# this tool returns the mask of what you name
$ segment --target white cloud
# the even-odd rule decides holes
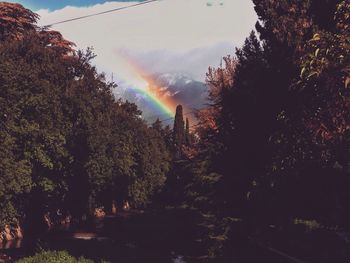
[[[123,78],[128,74],[125,68],[125,60],[119,55],[121,51],[148,67],[153,71],[161,72],[172,71],[186,71],[197,79],[203,80],[207,66],[216,66],[220,61],[220,57],[230,52],[228,47],[232,47],[230,54],[234,52],[234,47],[242,44],[245,38],[253,28],[256,18],[251,1],[245,0],[164,0],[129,9],[54,26],[53,29],[60,31],[68,39],[76,43],[79,48],[93,47],[97,56],[95,62],[100,70],[109,73],[114,72],[116,76]],[[72,7],[68,6],[63,9],[51,12],[47,10],[38,11],[41,17],[39,24],[44,25],[71,18],[99,12],[132,4],[119,2],[108,2],[89,7]],[[212,5],[207,5],[208,1]]]
[[[234,53],[234,44],[229,42],[223,42],[208,46],[204,46],[197,48],[182,51],[168,50],[163,49],[142,51],[130,49],[118,49],[118,53],[130,58],[134,61],[137,61],[140,66],[144,69],[146,68],[149,72],[156,73],[162,73],[166,72],[173,73],[182,73],[187,75],[196,80],[201,81],[205,80],[205,75],[209,66],[217,66],[221,61],[221,57]]]

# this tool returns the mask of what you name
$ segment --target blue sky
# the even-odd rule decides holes
[[[28,8],[29,8],[35,11],[41,9],[48,9],[52,11],[64,8],[66,6],[75,6],[79,7],[86,6],[92,6],[96,4],[100,4],[106,2],[105,0],[16,0],[6,0],[9,2],[16,2],[21,4]],[[138,1],[140,2],[142,0],[122,0],[114,1],[112,0],[108,2],[134,2]]]

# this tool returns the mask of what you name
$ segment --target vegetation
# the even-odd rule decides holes
[[[64,251],[45,251],[47,252],[42,252],[35,255],[35,256],[24,258],[20,260],[17,261],[17,263],[93,263],[93,261],[83,258],[75,258]]]
[[[224,65],[217,69],[209,69],[207,77],[212,105],[199,114],[200,126],[198,130],[200,141],[196,146],[198,154],[191,165],[193,179],[190,188],[191,204],[202,216],[201,224],[206,230],[201,233],[205,257],[231,261],[236,218],[245,221],[247,233],[258,233],[270,225],[276,225],[285,229],[299,218],[349,230],[347,210],[350,199],[348,193],[350,183],[348,179],[349,147],[348,143],[349,123],[348,115],[349,85],[349,24],[350,8],[349,1],[323,1],[327,8],[320,8],[319,1],[254,1],[259,20],[256,27],[260,40],[253,31],[241,49],[237,49],[235,57],[224,58]]]
[[[140,118],[141,113],[134,104],[115,100],[111,91],[116,85],[106,82],[103,75],[98,74],[90,62],[94,55],[90,49],[84,52],[74,50],[74,44],[66,40],[57,32],[38,29],[35,24],[37,16],[17,4],[0,3],[0,7],[2,26],[0,53],[0,105],[1,109],[0,126],[1,149],[0,172],[0,220],[3,224],[14,223],[23,218],[33,219],[33,223],[39,221],[34,218],[40,216],[47,212],[60,208],[78,217],[84,214],[92,213],[94,208],[100,205],[110,206],[113,200],[121,203],[127,199],[136,207],[148,204],[153,196],[164,184],[169,167],[170,158],[165,143],[158,130],[147,126]],[[18,16],[23,17],[23,21],[14,18]]]
[[[173,129],[162,127],[159,119],[149,127],[140,117],[141,113],[134,104],[114,99],[112,92],[116,84],[107,82],[90,63],[94,55],[91,50],[76,51],[73,43],[64,39],[59,32],[39,29],[36,25],[37,15],[17,4],[0,3],[0,224],[16,224],[25,218],[34,229],[38,218],[50,210],[63,209],[78,218],[101,205],[109,208],[114,200],[119,204],[128,199],[134,207],[144,207],[157,204],[162,207],[182,208],[181,212],[187,211],[197,228],[190,234],[197,251],[191,251],[191,257],[210,262],[231,262],[239,246],[249,238],[272,237],[267,242],[286,241],[280,236],[293,232],[289,248],[305,242],[304,237],[309,232],[325,229],[349,232],[350,186],[350,109],[350,0],[289,0],[252,0],[259,19],[255,30],[247,38],[243,46],[235,51],[235,55],[223,58],[223,64],[218,68],[209,68],[207,78],[210,106],[198,112],[196,130],[191,133],[188,119],[184,120],[182,105],[177,106]],[[66,258],[65,262],[80,262],[63,252],[47,252],[19,262],[50,262],[48,258]],[[314,233],[309,240],[321,240],[314,246],[322,253],[322,236]],[[348,262],[348,252],[341,251],[333,261]],[[296,227],[305,227],[305,231],[290,231]],[[317,262],[333,262],[320,256]]]

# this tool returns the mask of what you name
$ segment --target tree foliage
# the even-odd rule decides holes
[[[204,227],[200,236],[207,256],[216,256],[216,260],[230,260],[233,252],[231,246],[237,232],[235,228],[235,219],[243,220],[247,233],[255,233],[274,223],[282,228],[297,218],[316,220],[326,225],[339,225],[348,228],[349,182],[348,176],[349,154],[349,134],[348,106],[350,81],[349,74],[349,1],[286,1],[265,0],[253,1],[259,18],[256,27],[260,40],[253,31],[233,58],[224,58],[224,65],[217,69],[210,68],[207,77],[211,105],[199,113],[199,126],[197,130],[200,139],[196,147],[197,154],[189,168],[192,178],[187,191],[189,203],[202,215],[199,224]]]
[[[65,40],[59,32],[42,30],[35,26],[37,15],[17,4],[0,3],[0,24],[2,29],[0,47],[0,136],[1,140],[0,181],[0,199],[1,203],[0,222],[5,223],[13,222],[25,215],[30,219],[34,214],[38,217],[48,210],[63,209],[77,216],[91,212],[98,205],[110,205],[113,200],[120,202],[127,199],[135,206],[150,204],[153,195],[159,191],[164,184],[169,167],[169,153],[164,140],[158,130],[149,127],[140,117],[141,113],[134,104],[115,100],[113,93],[116,84],[107,82],[102,74],[97,73],[96,68],[89,63],[95,56],[90,48],[84,52],[75,50],[72,42]]]

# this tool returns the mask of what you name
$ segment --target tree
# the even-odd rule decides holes
[[[173,142],[175,149],[175,154],[176,158],[180,158],[182,149],[181,151],[182,146],[185,142],[185,126],[183,116],[183,110],[182,105],[178,105],[176,108],[176,112],[175,117],[173,131]]]
[[[28,9],[25,9],[22,5],[13,3],[1,2],[0,5],[0,22],[1,26],[0,31],[0,42],[8,38],[13,39],[18,39],[22,38],[24,34],[30,31],[32,32],[36,30],[36,26],[35,25],[39,16]]]
[[[292,91],[305,81],[296,80],[300,73],[300,62],[304,68],[306,64],[300,60],[307,53],[313,57],[321,54],[314,46],[311,52],[306,44],[321,25],[317,18],[321,16],[320,10],[306,1],[272,1],[254,1],[260,21],[257,26],[262,42],[252,32],[245,42],[244,46],[236,51],[236,59],[232,62],[225,60],[225,67],[214,70],[210,68],[208,75],[209,93],[212,105],[199,114],[200,124],[198,131],[201,139],[197,149],[198,154],[194,162],[202,169],[194,169],[201,172],[193,173],[194,181],[190,188],[191,195],[196,196],[195,200],[211,201],[204,210],[194,201],[195,207],[211,216],[202,218],[210,226],[217,225],[205,234],[218,237],[216,245],[212,243],[211,247],[224,249],[215,250],[214,255],[220,252],[226,253],[224,241],[234,238],[234,229],[231,223],[221,225],[217,222],[229,222],[230,218],[239,217],[252,226],[260,228],[272,222],[283,225],[296,215],[312,216],[319,212],[309,209],[313,205],[305,203],[306,191],[312,189],[311,182],[315,185],[315,178],[297,179],[296,174],[303,175],[312,172],[316,175],[321,171],[313,165],[304,166],[305,162],[300,162],[300,166],[296,167],[295,160],[304,156],[317,160],[318,156],[311,143],[310,126],[304,129],[295,123],[307,120],[305,113],[309,112],[310,119],[320,107],[320,102],[326,103],[329,107],[321,107],[330,117],[323,116],[321,123],[326,119],[335,120],[339,113],[336,109],[345,112],[344,108],[339,108],[339,103],[331,104],[326,98],[326,93],[320,98],[319,86],[312,82],[309,87],[297,92]],[[329,73],[329,83],[338,75],[338,83],[345,84],[344,65],[348,62],[345,54],[337,53],[344,62],[342,71]],[[316,78],[320,76],[312,71],[318,63],[309,61],[301,75]],[[339,92],[329,88],[328,97],[340,97]],[[327,46],[336,46],[335,41],[323,45],[324,50],[331,54],[331,49],[327,50]],[[211,195],[199,190],[212,185]],[[298,110],[298,104],[307,99],[311,99]],[[326,181],[320,177],[316,185],[322,186]],[[306,185],[302,189],[294,188],[302,182]],[[347,44],[338,40],[342,51]],[[315,190],[315,200],[323,200]],[[287,112],[295,117],[295,122],[289,119]],[[333,2],[328,0],[329,7],[334,10]],[[317,87],[317,92],[304,96]],[[340,195],[330,200],[341,200]],[[322,68],[327,60],[317,57],[323,61]],[[288,164],[293,168],[287,171]],[[336,123],[345,123],[338,119]],[[307,215],[304,211],[313,211]],[[324,209],[320,214],[327,214]],[[323,137],[329,133],[322,132]],[[289,122],[287,127],[283,122]],[[316,39],[321,36],[317,33]],[[336,156],[335,152],[329,155]]]
[[[185,135],[185,143],[188,147],[191,143],[191,137],[190,130],[190,126],[188,118],[186,118]]]
[[[293,109],[280,112],[279,119],[282,129],[272,137],[276,152],[271,173],[275,179],[279,174],[284,176],[284,180],[279,179],[280,191],[285,193],[280,200],[289,207],[288,211],[283,211],[287,217],[296,216],[303,218],[313,218],[326,224],[339,224],[346,225],[347,217],[345,212],[349,198],[347,191],[349,184],[347,177],[347,169],[349,160],[348,127],[349,126],[347,81],[349,74],[349,56],[347,51],[349,47],[348,38],[349,34],[346,24],[348,24],[349,5],[348,1],[344,1],[336,8],[334,27],[328,31],[322,30],[316,31],[312,38],[305,43],[304,51],[299,63],[300,75],[296,77],[291,87],[291,93],[298,98]],[[298,195],[293,194],[298,188]],[[309,194],[312,188],[312,195]]]
[[[3,185],[7,185],[12,200],[20,200],[15,197],[31,190],[36,193],[45,192],[47,196],[60,194],[63,181],[57,177],[57,173],[63,173],[62,164],[68,156],[64,147],[65,141],[65,133],[64,124],[59,106],[62,102],[61,89],[61,83],[52,81],[53,75],[59,79],[60,74],[64,74],[62,64],[59,62],[63,56],[55,50],[45,49],[36,35],[28,34],[20,40],[8,40],[2,43],[0,48],[1,60],[1,104],[5,118],[2,119],[2,130],[6,139],[9,153],[14,152],[7,155],[10,160],[2,159],[8,168],[11,162],[18,163],[13,171],[19,169],[19,178],[13,177]],[[25,182],[25,191],[16,190],[21,182]],[[46,198],[40,201],[46,202]]]
[[[207,83],[209,87],[209,97],[211,104],[208,108],[200,111],[198,115],[199,122],[196,131],[201,139],[193,146],[195,149],[195,155],[183,165],[185,172],[182,173],[187,176],[185,191],[186,202],[189,207],[198,213],[197,220],[199,229],[198,238],[201,248],[197,255],[208,260],[218,260],[223,254],[223,248],[229,234],[232,211],[228,204],[227,200],[233,196],[228,197],[226,192],[228,180],[224,178],[230,170],[224,170],[223,161],[227,153],[227,149],[223,138],[228,134],[226,128],[232,123],[224,121],[224,114],[225,110],[223,101],[226,101],[228,94],[232,88],[234,73],[236,69],[236,60],[231,57],[225,57],[223,60],[225,64],[217,69],[209,68],[207,75]]]
[[[169,156],[165,141],[157,130],[148,127],[140,117],[141,113],[134,104],[115,100],[111,89],[116,88],[115,84],[106,82],[104,75],[97,72],[90,62],[94,55],[90,48],[84,52],[75,50],[72,42],[65,40],[59,32],[38,29],[35,24],[35,14],[19,5],[0,3],[0,9],[3,13],[0,22],[5,36],[0,41],[0,108],[2,112],[0,118],[0,134],[2,150],[0,164],[0,199],[1,203],[0,222],[4,224],[14,222],[24,216],[35,225],[44,213],[58,209],[69,211],[75,216],[91,213],[96,206],[110,204],[114,200],[121,202],[127,199],[137,206],[149,204],[154,195],[163,187],[169,167]],[[17,28],[17,34],[11,27]]]

